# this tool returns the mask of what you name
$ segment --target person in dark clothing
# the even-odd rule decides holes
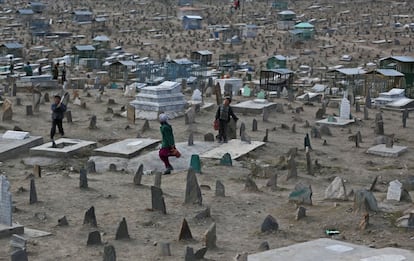
[[[54,98],[54,102],[51,106],[52,114],[52,127],[50,132],[50,136],[54,144],[54,138],[56,131],[56,125],[58,128],[59,132],[63,137],[64,133],[62,122],[64,117],[64,113],[66,110],[66,106],[62,102],[61,98],[59,95],[55,95]]]
[[[61,73],[61,77],[62,83],[63,85],[66,81],[66,63],[64,63],[63,66]]]
[[[24,70],[26,74],[26,76],[33,76],[33,70],[30,64],[30,62],[27,62],[26,66],[24,66]]]
[[[57,63],[53,66],[52,71],[53,80],[58,80],[59,71],[58,68],[59,64]]]
[[[236,122],[239,118],[234,114],[232,109],[230,105],[231,101],[231,97],[226,97],[223,103],[219,107],[216,113],[215,118],[215,119],[219,121],[219,133],[218,138],[220,143],[225,142],[223,143],[227,143],[227,126],[231,116]]]
[[[159,151],[159,156],[160,158],[163,162],[166,168],[165,175],[170,174],[173,169],[173,168],[169,161],[169,157],[172,156],[171,151],[175,146],[175,142],[172,127],[168,122],[168,116],[163,113],[159,115],[159,120],[161,125],[160,127],[160,131],[162,135],[162,141],[161,148]]]

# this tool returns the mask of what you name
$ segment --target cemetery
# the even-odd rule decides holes
[[[87,1],[43,1],[26,3],[19,1],[0,1],[0,125],[0,260],[183,260],[252,261],[281,260],[326,260],[391,261],[414,260],[413,233],[414,225],[413,122],[410,114],[414,107],[413,3],[409,1],[323,1],[319,2],[278,0],[224,1],[213,0]],[[160,160],[162,141],[159,114],[166,114],[173,131],[175,152],[170,151],[170,168]],[[234,113],[224,128],[227,138],[220,139],[216,118],[227,111],[220,106],[227,99]],[[63,119],[50,109],[57,95],[62,99],[55,105],[62,109]],[[57,124],[56,133],[50,131]]]

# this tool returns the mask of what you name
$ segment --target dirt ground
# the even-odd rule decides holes
[[[318,160],[321,166],[314,176],[306,176],[306,164],[303,147],[303,138],[310,129],[303,127],[304,122],[293,121],[294,113],[287,109],[287,99],[274,100],[285,104],[285,113],[271,112],[268,122],[263,122],[260,115],[249,114],[239,115],[238,127],[244,121],[249,136],[254,140],[262,140],[267,127],[269,131],[269,140],[265,146],[254,151],[239,159],[233,167],[220,166],[217,160],[202,159],[202,174],[197,175],[199,184],[210,186],[202,188],[203,206],[183,206],[186,172],[178,172],[162,177],[162,183],[168,215],[163,215],[151,211],[150,187],[153,183],[153,175],[144,176],[141,187],[132,185],[133,173],[117,172],[107,172],[100,174],[89,174],[89,189],[79,189],[79,170],[88,160],[87,155],[74,156],[43,167],[43,178],[35,178],[39,203],[29,205],[29,183],[28,174],[32,172],[32,166],[23,164],[26,155],[2,162],[0,166],[1,173],[9,178],[16,211],[12,214],[14,220],[28,227],[50,232],[51,236],[28,240],[29,260],[102,260],[103,246],[86,247],[87,235],[94,229],[82,224],[85,211],[91,206],[95,207],[99,231],[103,234],[103,241],[115,245],[118,260],[183,260],[185,245],[197,249],[203,247],[203,234],[213,221],[217,224],[217,249],[207,251],[206,260],[230,260],[238,253],[244,252],[255,253],[261,242],[268,241],[271,249],[326,236],[324,230],[333,227],[341,232],[337,239],[378,248],[390,246],[412,249],[412,231],[396,228],[393,221],[413,204],[384,202],[388,181],[406,178],[414,168],[411,149],[398,158],[384,158],[364,153],[374,142],[373,119],[378,110],[369,110],[370,120],[340,128],[331,127],[332,137],[324,136],[320,139],[311,139],[313,150],[311,154],[312,160]],[[123,97],[121,90],[108,90],[101,103],[95,103],[96,90],[90,90],[91,98],[81,91],[81,99],[87,103],[86,110],[70,103],[73,119],[73,124],[63,123],[67,137],[98,141],[99,146],[122,139],[135,137],[144,123],[139,119],[135,125],[128,124],[126,119],[106,112],[108,107],[112,107],[115,113],[132,98]],[[366,231],[359,231],[358,225],[362,215],[352,213],[353,201],[336,202],[324,201],[324,191],[336,175],[345,179],[347,190],[368,188],[375,177],[380,176],[375,194],[382,211],[370,214],[370,225]],[[31,117],[25,116],[24,106],[14,106],[13,122],[1,122],[2,131],[18,126],[34,135],[42,135],[47,142],[50,123],[49,103],[41,106],[40,112]],[[266,188],[267,178],[253,177],[261,192],[251,193],[244,191],[244,179],[250,174],[252,163],[271,165],[274,172],[278,173],[278,190],[273,192]],[[307,218],[295,222],[296,205],[288,202],[288,196],[298,182],[311,184],[313,192],[313,206],[307,206]],[[399,112],[383,111],[386,134],[396,133],[396,145],[413,146],[411,118],[408,122],[408,128],[403,129]],[[298,148],[299,179],[286,181],[287,172],[279,163],[279,157],[286,154],[293,146]],[[197,129],[195,140],[203,140],[203,135],[213,131],[212,125],[215,109],[198,113],[196,117]],[[188,128],[182,117],[171,120],[177,142],[185,142],[189,136]],[[261,234],[260,224],[269,213],[279,222],[279,231],[269,234]],[[116,228],[123,216],[127,219],[131,241],[115,241]],[[195,240],[187,242],[177,241],[182,219],[187,219]],[[299,117],[313,125],[317,106],[305,106]],[[172,257],[159,257],[156,242],[171,242]],[[9,239],[0,239],[0,260],[9,260]],[[157,121],[150,121],[151,130],[140,134],[144,137],[160,138]],[[214,197],[215,180],[221,180],[225,186],[226,198]],[[193,217],[207,206],[211,208],[212,217],[199,222]],[[355,148],[354,143],[348,140],[350,134],[360,130],[363,141],[360,148]],[[97,130],[88,130],[89,119],[94,113],[97,117]],[[24,105],[31,104],[31,94],[18,92]],[[57,227],[57,220],[65,215],[68,219],[69,227]],[[296,133],[281,128],[281,124],[291,125],[296,122]],[[251,131],[253,117],[258,120],[258,132]],[[117,104],[109,106],[107,102],[108,98],[114,98]],[[327,114],[338,113],[337,109],[327,108]],[[352,109],[353,116],[363,118],[362,113],[357,113]],[[234,97],[234,104],[246,98]],[[296,102],[291,106],[296,107],[303,105]],[[214,97],[206,99],[213,102]],[[329,145],[323,146],[323,140]]]

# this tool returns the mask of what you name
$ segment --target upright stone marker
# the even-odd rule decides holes
[[[86,169],[87,173],[96,173],[96,165],[94,160],[91,159],[87,161],[86,165]]]
[[[96,129],[97,127],[97,119],[96,115],[92,115],[91,119],[90,120],[89,129]]]
[[[127,106],[127,119],[128,123],[133,124],[135,124],[136,118],[135,111],[135,107],[129,104]]]
[[[216,182],[215,195],[217,197],[225,197],[225,188],[221,181],[217,180]]]
[[[229,153],[225,153],[221,159],[220,160],[220,165],[227,166],[232,166],[232,159],[230,154]]]
[[[116,233],[115,240],[128,239],[130,239],[130,236],[129,236],[127,223],[125,217],[124,217],[120,223],[117,229]]]
[[[375,134],[378,135],[384,135],[384,124],[383,120],[382,115],[381,113],[377,113],[375,119]]]
[[[133,183],[138,186],[142,185],[141,184],[141,181],[143,173],[143,164],[140,164],[140,165],[136,172],[134,176]]]
[[[32,178],[30,181],[30,201],[29,199],[30,204],[33,204],[37,202],[37,196],[35,184],[35,180]]]
[[[196,175],[193,169],[189,168],[187,175],[186,188],[185,195],[185,199],[184,203],[187,204],[195,204],[202,205],[202,197],[201,190],[198,183]]]
[[[2,174],[0,177],[0,224],[2,224],[11,227],[12,225],[12,196],[9,190],[10,190],[10,184],[6,177]]]
[[[396,180],[389,182],[389,184],[387,194],[387,200],[394,200],[399,201],[401,200],[402,190],[402,184],[400,181]]]
[[[82,188],[88,188],[88,184],[87,173],[86,169],[82,168],[80,170],[80,180],[79,187]]]
[[[89,233],[87,242],[87,246],[94,245],[100,245],[102,244],[100,232],[98,231],[94,231]]]
[[[189,240],[193,239],[191,231],[188,224],[187,220],[184,218],[182,222],[182,223],[178,240],[180,241],[183,240]]]
[[[154,210],[161,211],[162,214],[166,214],[166,208],[162,190],[161,189],[157,187],[151,186],[151,191],[152,209]]]
[[[116,261],[116,253],[115,249],[113,245],[105,245],[104,249],[103,260],[104,261]]]
[[[162,177],[162,173],[158,171],[157,171],[154,176],[154,186],[160,188],[161,188]]]
[[[33,109],[32,105],[27,105],[26,108],[26,116],[32,116],[33,114]]]
[[[41,175],[41,167],[38,165],[34,165],[33,170],[33,174],[35,177],[39,177],[40,179]]]
[[[366,106],[364,106],[364,120],[368,120],[369,118],[369,114],[368,107]]]
[[[240,125],[239,130],[239,136],[241,136],[243,132],[247,131],[246,130],[245,124],[243,121]]]
[[[90,209],[85,212],[85,214],[83,224],[88,224],[94,227],[97,227],[97,222],[95,212],[94,206],[93,205]]]
[[[194,170],[196,174],[197,173],[201,173],[201,163],[200,158],[198,154],[192,154],[190,161],[190,168]]]
[[[212,223],[206,232],[205,231],[204,237],[205,245],[207,248],[208,249],[213,249],[217,248],[216,241],[217,241],[216,230],[216,223]]]
[[[194,136],[192,131],[189,135],[188,140],[188,146],[193,146],[194,144]]]
[[[253,132],[258,130],[257,121],[256,119],[253,119],[252,124],[252,130]]]
[[[209,142],[214,142],[215,138],[214,139],[214,134],[210,133],[208,133],[204,135],[204,141]]]
[[[287,165],[288,170],[288,174],[286,180],[293,179],[291,178],[296,179],[297,177],[297,163],[296,163],[294,155],[290,155],[287,161],[288,161],[288,167]]]

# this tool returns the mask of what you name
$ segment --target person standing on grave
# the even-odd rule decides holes
[[[238,118],[234,113],[231,106],[230,105],[231,101],[231,97],[226,97],[222,104],[221,104],[217,110],[215,117],[215,119],[219,121],[219,133],[218,138],[220,143],[227,143],[227,127],[231,116],[237,122]]]
[[[11,55],[10,57],[9,60],[10,58],[10,63],[9,70],[11,75],[15,74],[14,73],[14,65],[13,58]]]
[[[23,68],[26,74],[26,76],[33,76],[33,70],[30,64],[30,62],[27,62],[26,66],[23,67],[25,68]]]
[[[62,103],[62,99],[59,95],[55,95],[54,98],[54,102],[51,106],[52,114],[52,127],[50,132],[50,136],[54,146],[55,146],[54,139],[54,138],[56,131],[56,126],[58,127],[59,133],[63,136],[64,136],[64,132],[62,122],[64,117],[64,113],[66,110],[66,105]]]
[[[42,75],[42,65],[40,62],[38,70],[38,75]]]
[[[52,69],[52,72],[53,80],[58,80],[59,71],[58,70],[59,63],[58,63],[54,64],[54,65]]]
[[[62,84],[65,84],[66,80],[66,63],[63,63],[63,67],[61,72],[61,76]]]
[[[170,174],[173,169],[173,168],[169,161],[169,157],[174,155],[170,152],[175,149],[175,143],[172,126],[168,123],[168,117],[166,114],[162,113],[159,116],[159,121],[161,125],[160,127],[160,131],[162,136],[162,142],[161,147],[159,151],[159,156],[160,158],[163,162],[166,168],[165,172],[164,173],[165,175]]]

